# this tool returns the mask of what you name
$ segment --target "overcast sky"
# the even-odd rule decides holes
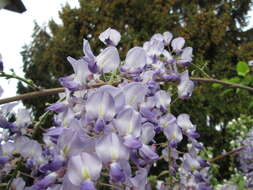
[[[5,72],[8,72],[12,67],[18,75],[23,75],[22,70],[22,58],[20,52],[24,44],[28,44],[31,40],[31,35],[33,31],[34,24],[34,20],[41,25],[46,24],[52,17],[56,22],[60,23],[60,20],[58,16],[58,12],[67,1],[71,7],[75,7],[79,5],[78,0],[22,0],[28,10],[24,13],[20,14],[5,10],[1,9],[0,12],[0,52],[3,56],[4,68]],[[8,97],[16,95],[16,83],[15,79],[9,80],[8,82],[4,79],[0,77],[0,86],[2,86],[5,91],[2,97]],[[248,15],[251,16],[250,21],[249,28],[253,27],[253,11]]]
[[[79,5],[78,0],[22,0],[27,10],[27,11],[21,14],[13,12],[3,9],[0,10],[0,53],[2,54],[4,65],[4,71],[9,73],[9,69],[13,68],[18,75],[23,75],[22,70],[22,58],[20,53],[24,44],[28,44],[31,40],[31,36],[33,31],[35,19],[39,25],[45,25],[52,18],[58,23],[60,23],[60,20],[58,16],[58,12],[61,8],[67,2],[72,6],[70,7],[75,7]],[[5,91],[2,97],[8,97],[16,95],[16,80],[12,79],[7,82],[4,78],[0,78],[0,85]]]

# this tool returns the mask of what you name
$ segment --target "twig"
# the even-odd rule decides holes
[[[218,83],[222,85],[227,86],[230,88],[238,88],[243,89],[248,91],[253,92],[253,88],[251,87],[242,85],[235,83],[228,82],[216,79],[210,78],[203,78],[195,77],[191,77],[191,80],[199,82],[210,83]]]
[[[28,80],[19,76],[14,73],[12,74],[8,74],[4,72],[0,72],[0,77],[6,77],[4,78],[9,79],[13,78],[23,82],[27,84],[34,89],[39,90],[39,87],[36,86],[33,81]]]
[[[0,105],[3,104],[16,101],[28,99],[37,97],[42,96],[46,96],[56,94],[62,92],[66,91],[65,90],[64,88],[53,88],[51,89],[47,89],[39,91],[31,92],[32,93],[27,93],[20,95],[8,98],[0,99]],[[207,78],[191,77],[191,80],[198,82],[209,83],[218,83],[222,85],[227,86],[230,88],[238,88],[243,89],[248,91],[253,92],[253,88],[251,87],[246,86],[234,83],[223,81],[215,79]],[[100,83],[94,84],[87,87],[88,88],[94,88],[99,87],[105,85],[109,84],[108,83],[102,82]],[[115,83],[110,84],[115,86],[119,84],[121,82],[113,82]]]
[[[3,104],[16,101],[28,99],[42,96],[46,96],[56,94],[62,92],[64,92],[65,89],[63,88],[52,88],[54,89],[49,89],[37,91],[32,92],[23,94],[16,96],[8,98],[2,99],[0,99],[0,105]]]
[[[50,111],[52,110],[47,110],[44,114],[39,117],[39,121],[35,123],[32,135],[32,138],[35,139],[40,133],[40,131],[46,130],[42,127],[40,126],[43,124],[50,114]],[[63,102],[61,101],[65,100],[66,97],[64,97],[60,99],[56,102],[58,103],[59,102]]]
[[[4,187],[8,185],[8,183],[2,183],[1,182],[0,187]]]
[[[203,70],[205,69],[201,68],[197,65],[192,63],[191,65],[192,65],[196,68],[201,72],[202,72],[205,77],[210,78],[212,78]]]
[[[213,163],[217,161],[218,160],[224,159],[223,158],[234,154],[240,151],[246,147],[243,146],[238,148],[225,153],[217,156],[214,158],[210,160],[209,159],[209,163]]]
[[[102,186],[106,186],[109,187],[120,190],[124,190],[123,189],[114,185],[109,184],[100,182],[98,184]]]

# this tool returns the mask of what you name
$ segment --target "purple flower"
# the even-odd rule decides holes
[[[117,46],[117,45],[119,42],[121,38],[121,37],[120,33],[116,30],[111,28],[109,28],[103,32],[99,35],[99,39],[105,44],[108,45]]]
[[[5,164],[9,161],[9,157],[7,156],[5,156],[1,155],[1,151],[0,153],[0,165],[4,165]]]
[[[120,165],[119,163],[115,162],[114,162],[110,164],[110,178],[112,181],[119,182],[123,182],[127,179],[126,178],[123,168]]]
[[[156,160],[159,159],[159,156],[150,146],[143,144],[141,148],[140,149],[140,154],[146,159],[152,160]]]
[[[65,111],[67,109],[67,105],[65,103],[61,102],[53,104],[51,106],[47,107],[47,110],[49,110],[57,112],[57,113]]]
[[[120,59],[119,54],[116,48],[111,46],[112,47],[108,47],[101,52],[96,58],[96,62],[98,66],[100,71],[104,73],[106,73],[114,71],[118,68],[120,63]]]
[[[193,49],[190,47],[185,47],[187,48],[184,48],[180,58],[178,61],[179,64],[183,64],[181,65],[187,66],[186,64],[190,63],[192,60],[192,55],[193,57],[192,53]]]
[[[140,136],[141,118],[140,114],[138,112],[131,108],[127,108],[118,113],[117,117],[113,122],[114,125],[117,130],[121,136],[126,136],[131,135],[135,137],[139,137]]]
[[[115,103],[113,98],[108,92],[98,91],[99,92],[95,92],[88,98],[86,106],[87,116],[89,120],[97,119],[107,121],[111,121],[113,118],[115,114]]]
[[[111,133],[107,135],[100,138],[97,142],[95,148],[98,156],[102,161],[104,163],[116,162],[120,160],[128,160],[129,156],[129,152],[128,150],[123,144],[122,140],[114,133]]]
[[[148,91],[147,87],[141,83],[139,82],[131,82],[133,83],[129,83],[125,85],[124,85],[122,89],[126,99],[126,104],[127,104],[134,107],[135,109],[137,106],[137,105],[145,101],[144,100],[144,99]]]
[[[192,171],[200,168],[200,164],[199,161],[190,154],[189,153],[185,153],[187,154],[184,154],[183,159],[183,168],[188,171]]]
[[[148,174],[148,170],[145,168],[140,168],[140,169],[136,171],[136,173],[135,177],[131,178],[130,181],[135,189],[142,190],[146,190],[146,186],[148,182],[147,178]]]
[[[164,50],[163,36],[161,34],[159,35],[154,35],[151,39],[150,41],[144,43],[143,47],[146,51],[149,56],[150,60],[149,58],[149,63],[156,63],[157,59],[162,53]]]
[[[45,189],[51,185],[54,184],[58,176],[59,175],[55,172],[51,173],[46,176],[40,180],[38,180],[35,184],[35,189],[38,190]]]
[[[147,55],[145,50],[141,47],[135,47],[131,49],[130,49],[127,54],[126,56],[125,65],[122,67],[126,70],[130,72],[133,72],[139,69],[143,69],[147,62]]]
[[[96,58],[93,53],[94,52],[92,52],[88,41],[86,40],[84,40],[83,47],[83,49],[85,56],[82,60],[86,63],[87,67],[92,73],[96,73],[99,71],[105,73],[111,72],[116,70],[119,66],[120,62],[120,58],[118,52],[116,48],[111,46],[104,49]]]
[[[164,41],[164,43],[167,47],[169,45],[173,37],[173,35],[169,32],[164,32],[163,35]]]
[[[149,144],[149,141],[150,143],[153,139],[155,135],[154,126],[152,123],[146,122],[146,123],[142,125],[141,132],[141,137],[140,137],[143,144]]]
[[[190,132],[194,131],[196,130],[196,126],[192,124],[192,122],[190,120],[190,116],[187,114],[180,114],[177,118],[177,123],[182,129],[183,130],[187,132],[187,133]]]
[[[31,114],[27,109],[23,109],[22,108],[18,109],[18,111],[16,115],[16,118],[15,125],[17,125],[17,126],[22,128],[23,127],[31,124],[32,123],[31,118]]]
[[[116,112],[118,112],[122,110],[125,105],[126,102],[125,97],[123,93],[122,89],[120,89],[120,88],[109,85],[105,85],[101,87],[97,90],[104,92],[108,92],[113,98],[114,99]]]
[[[181,73],[180,80],[180,84],[178,86],[178,92],[179,98],[183,99],[187,99],[191,97],[193,91],[194,85],[193,81],[190,80],[189,77],[188,71],[183,71],[185,72]]]
[[[166,50],[164,50],[162,54],[164,56],[167,63],[171,63],[175,60],[174,59],[171,54],[171,53]]]
[[[169,94],[167,94],[169,93],[163,90],[159,90],[161,91],[156,92],[155,97],[156,103],[156,107],[161,109],[165,111],[167,111],[168,108],[170,104],[171,100],[171,98]]]
[[[163,132],[165,136],[166,136],[168,140],[171,144],[173,147],[173,145],[178,143],[179,142],[183,139],[182,131],[181,130],[176,123],[176,122],[173,123],[168,126],[169,127],[164,128]]]
[[[120,61],[119,53],[115,46],[119,43],[121,37],[119,32],[110,28],[100,34],[99,39],[108,46],[101,51],[99,55],[94,55],[88,41],[84,39],[83,44],[84,56],[77,60],[71,57],[67,58],[75,71],[72,75],[58,79],[67,90],[62,94],[67,100],[51,105],[47,109],[56,112],[53,125],[43,136],[44,142],[43,146],[36,141],[18,133],[10,133],[9,137],[3,133],[3,141],[0,146],[0,165],[7,174],[13,170],[11,160],[15,158],[15,153],[19,153],[24,161],[30,175],[36,178],[31,186],[24,189],[31,190],[95,190],[102,170],[110,176],[102,179],[120,188],[126,189],[151,190],[151,185],[148,181],[149,170],[162,158],[169,163],[168,173],[173,179],[173,188],[204,190],[209,190],[208,181],[208,163],[198,156],[202,145],[196,139],[199,135],[196,131],[196,126],[191,123],[189,115],[181,113],[177,118],[169,112],[171,97],[169,91],[173,90],[169,83],[164,85],[166,81],[180,82],[177,88],[179,98],[186,99],[191,96],[194,84],[190,79],[188,71],[178,65],[186,66],[192,59],[192,47],[184,48],[185,40],[181,37],[173,39],[171,32],[160,33],[153,35],[151,39],[141,47],[135,47],[129,50],[126,56],[125,64],[119,69]],[[31,116],[27,110],[19,110],[14,123],[8,122],[8,117],[13,105],[1,106],[0,115],[0,126],[13,130],[31,124]],[[110,85],[94,88],[87,88],[103,79],[107,82],[108,72],[117,71],[111,77],[109,82],[120,81],[117,87]],[[178,153],[177,144],[183,140],[183,135],[188,144],[188,153]],[[249,173],[253,169],[252,165],[244,162],[242,167]],[[252,160],[250,154],[244,152],[245,160]],[[166,189],[168,184],[157,185],[157,188]],[[23,190],[24,186],[21,180],[20,189],[13,187],[17,190]],[[245,150],[251,151],[253,147],[247,146]],[[155,137],[159,133],[165,137]],[[160,142],[166,137],[166,142]],[[133,171],[137,173],[134,177]],[[0,97],[2,92],[0,87]],[[119,76],[115,76],[119,72]]]
[[[96,62],[96,58],[93,53],[90,46],[89,42],[85,39],[83,41],[83,50],[85,57],[84,55],[83,60],[87,63],[89,70],[93,73],[97,73],[98,71],[98,67]]]
[[[74,75],[67,78],[61,78],[60,81],[62,85],[71,90],[76,90],[81,87],[85,87],[85,86],[87,83],[88,78],[91,74],[91,73],[88,67],[88,64],[82,59],[77,60],[71,57],[67,57],[67,59],[72,66],[74,71]]]
[[[83,185],[83,181],[84,182],[87,180],[96,180],[99,178],[101,170],[102,170],[102,164],[98,157],[95,154],[87,153],[84,152],[70,158],[70,160],[68,166],[67,174],[68,178],[72,184],[79,186],[79,185]]]
[[[185,42],[184,38],[180,37],[173,39],[171,43],[171,45],[173,49],[173,51],[177,52],[181,51],[185,43]]]
[[[156,34],[155,34],[151,37],[150,41],[156,40],[159,41],[163,42],[164,38],[164,36],[162,34],[158,33]]]
[[[82,184],[81,183],[80,190],[96,190],[96,188],[94,184],[91,180],[87,179],[89,180],[85,180]]]
[[[16,178],[12,181],[11,188],[9,189],[14,190],[23,190],[25,187],[25,182],[22,178],[18,177],[19,178]]]
[[[87,135],[82,127],[80,123],[82,121],[78,120],[73,120],[70,123],[71,128],[65,128],[61,134],[58,140],[57,144],[57,148],[61,150],[64,154],[66,156],[72,156],[84,151],[89,151],[94,150],[94,139]]]

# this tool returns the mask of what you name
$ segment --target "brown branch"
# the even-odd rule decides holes
[[[46,96],[56,94],[62,92],[66,91],[65,90],[64,88],[51,88],[53,89],[48,89],[37,91],[32,92],[23,94],[8,98],[2,99],[0,99],[0,104],[3,104],[16,101],[28,99],[37,97],[42,96]]]
[[[27,93],[12,97],[8,98],[0,99],[0,105],[3,104],[16,101],[28,99],[41,96],[46,96],[56,94],[62,92],[64,92],[64,88],[54,88],[52,89],[47,89],[39,91],[31,92],[32,93]],[[191,80],[198,82],[209,83],[217,83],[226,86],[230,88],[238,88],[252,92],[253,92],[253,88],[251,87],[246,86],[234,83],[228,82],[210,78],[205,78],[191,77]],[[109,83],[101,82],[96,84],[88,86],[87,88],[94,88],[102,86],[107,84]],[[114,82],[114,83],[110,85],[117,85],[121,82]]]
[[[12,102],[22,100],[33,98],[35,98],[41,96],[47,96],[60,93],[65,91],[65,89],[63,88],[51,88],[53,89],[48,89],[26,93],[19,95],[8,98],[0,99],[0,105],[3,104]],[[94,88],[102,86],[108,84],[104,82],[99,82],[101,83],[98,83],[91,85],[86,88],[90,89],[88,88]],[[110,85],[118,85],[119,83],[120,82],[115,82]]]
[[[217,156],[214,158],[210,160],[209,159],[209,163],[213,163],[217,161],[218,160],[220,160],[226,157],[234,154],[240,151],[246,147],[243,146],[238,148],[225,153]]]
[[[251,87],[242,85],[235,83],[228,82],[216,79],[208,78],[207,78],[191,77],[191,80],[199,82],[210,83],[216,83],[220,84],[224,86],[228,86],[230,88],[238,88],[243,89],[248,91],[253,92],[253,88]]]

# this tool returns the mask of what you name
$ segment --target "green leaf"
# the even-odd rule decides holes
[[[221,96],[223,96],[227,94],[228,93],[233,91],[233,89],[227,89],[223,91],[220,95]]]
[[[213,83],[212,86],[214,88],[221,88],[223,86],[221,84],[217,83]]]
[[[248,107],[250,109],[252,109],[253,107],[253,102],[252,100]]]
[[[241,84],[249,86],[248,85],[250,86],[252,83],[253,85],[253,77],[250,73],[249,75],[246,75],[243,80]]]
[[[237,73],[239,76],[243,76],[244,77],[250,70],[248,64],[245,62],[239,61],[241,62],[238,62],[236,67]]]
[[[148,177],[148,181],[152,183],[156,183],[157,179],[157,176],[152,175]]]
[[[240,78],[238,77],[234,77],[230,79],[229,78],[228,82],[236,83],[240,83]]]

